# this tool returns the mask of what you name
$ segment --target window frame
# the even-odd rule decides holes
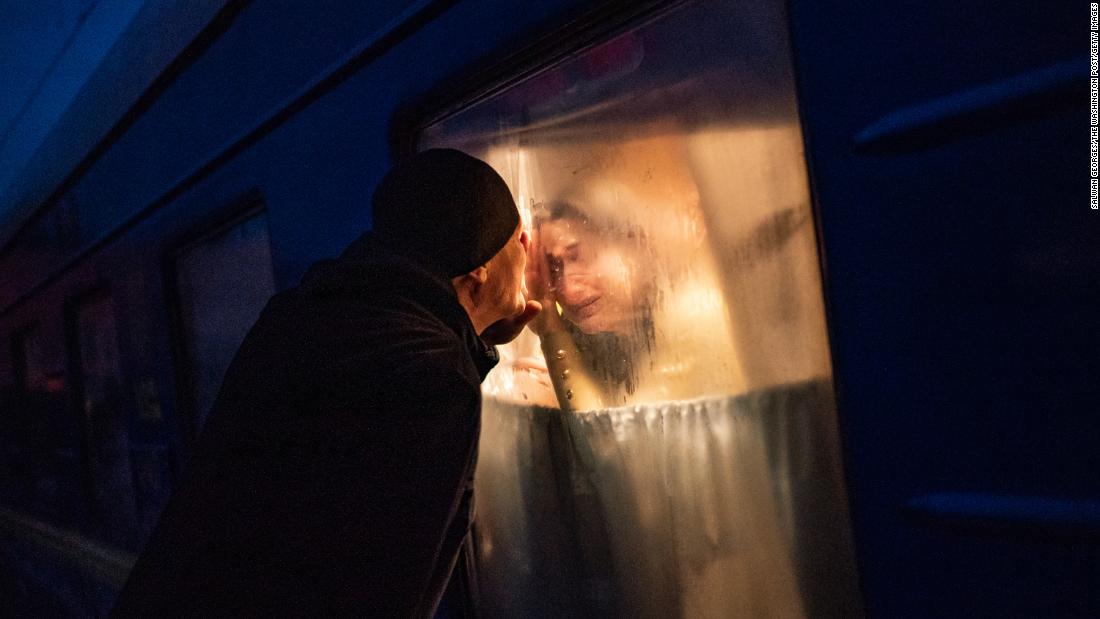
[[[417,153],[417,142],[426,127],[495,95],[574,54],[580,54],[665,13],[673,11],[691,0],[649,0],[637,2],[612,0],[593,8],[565,14],[510,39],[491,53],[477,60],[439,81],[437,86],[399,106],[391,118],[390,145],[391,164]]]

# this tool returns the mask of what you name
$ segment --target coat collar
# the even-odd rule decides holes
[[[326,260],[313,266],[303,278],[300,288],[308,292],[323,294],[327,291],[350,290],[407,297],[422,305],[454,331],[466,346],[482,380],[500,359],[494,346],[489,346],[479,337],[466,311],[459,302],[451,281],[443,276],[433,272],[412,258],[385,247],[368,231],[351,244],[336,261]]]

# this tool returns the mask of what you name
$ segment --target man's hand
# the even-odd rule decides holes
[[[514,316],[500,320],[486,328],[481,334],[482,341],[491,346],[506,344],[516,338],[525,326],[529,323],[542,311],[543,307],[540,302],[533,300],[528,300],[522,312]]]
[[[550,271],[548,259],[542,248],[537,229],[532,235],[528,248],[525,277],[527,287],[530,297],[536,300],[546,311],[536,314],[528,325],[533,332],[540,337],[549,332],[562,329],[561,320],[556,311],[554,294],[550,288]]]

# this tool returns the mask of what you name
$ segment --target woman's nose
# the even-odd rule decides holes
[[[584,301],[588,295],[589,288],[583,280],[583,278],[573,274],[565,273],[561,279],[558,288],[558,293],[561,301],[568,305],[578,303]]]

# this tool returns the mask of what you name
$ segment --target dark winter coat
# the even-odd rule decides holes
[[[367,233],[338,259],[314,264],[297,288],[273,296],[233,360],[180,490],[173,497],[115,607],[116,616],[308,615],[312,616],[425,617],[436,607],[469,529],[472,513],[472,483],[480,424],[480,382],[497,361],[495,350],[483,344],[458,301],[450,282],[376,246]]]

